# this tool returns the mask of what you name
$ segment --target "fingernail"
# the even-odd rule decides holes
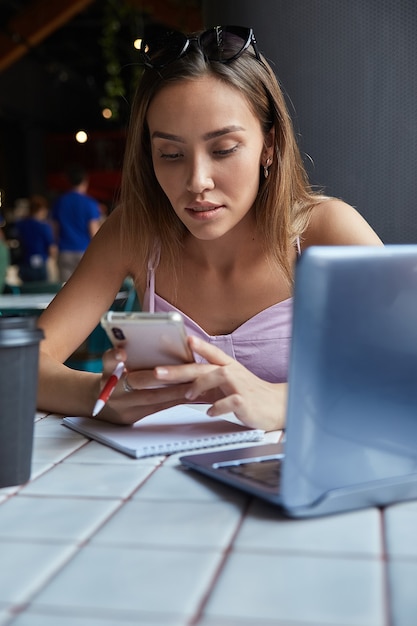
[[[185,398],[189,400],[193,400],[194,398],[194,394],[192,390],[191,389],[185,392]]]
[[[158,378],[163,378],[167,376],[168,374],[168,370],[165,368],[161,367],[157,367],[155,370],[155,373]]]
[[[121,361],[123,360],[121,354],[118,352],[116,352],[115,357],[116,361]]]

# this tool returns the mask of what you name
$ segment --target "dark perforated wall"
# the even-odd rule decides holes
[[[249,0],[205,0],[204,9],[206,25],[233,23],[253,26],[261,49],[271,60],[291,102],[291,110],[308,170],[313,183],[323,187],[327,193],[341,197],[355,206],[369,221],[386,243],[417,242],[417,0],[260,0],[256,2]]]

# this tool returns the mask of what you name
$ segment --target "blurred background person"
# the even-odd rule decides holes
[[[53,206],[52,214],[58,247],[58,262],[59,278],[61,282],[66,282],[74,271],[92,238],[101,226],[102,216],[98,202],[87,194],[88,184],[88,174],[82,166],[74,165],[69,168],[67,174],[71,189],[60,196]]]
[[[48,220],[49,214],[49,209],[47,199],[40,195],[33,195],[29,200],[29,211],[28,216],[16,222],[16,229],[21,247],[21,259],[19,263],[19,277],[23,282],[44,281],[50,280],[48,265],[50,260],[56,262],[58,251],[51,224]]]

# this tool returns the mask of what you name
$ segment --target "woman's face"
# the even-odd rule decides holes
[[[154,98],[149,108],[147,118],[151,140],[153,165],[157,179],[178,217],[195,237],[205,240],[215,239],[227,233],[243,220],[251,210],[259,188],[260,165],[266,161],[265,139],[260,124],[242,95],[236,90],[213,77],[208,76],[197,79],[181,81],[163,88]]]

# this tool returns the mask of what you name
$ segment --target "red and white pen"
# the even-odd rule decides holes
[[[94,417],[101,411],[110,397],[116,385],[123,373],[125,368],[125,363],[121,362],[117,364],[102,390],[96,402],[93,410],[92,415]]]

